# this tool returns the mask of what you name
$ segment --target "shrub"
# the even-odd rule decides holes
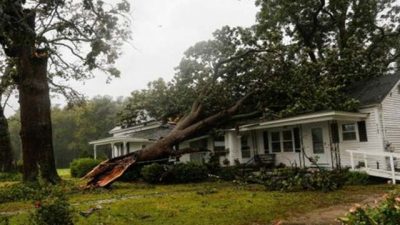
[[[324,192],[336,190],[342,187],[345,183],[346,179],[345,177],[346,173],[341,170],[334,170],[330,171],[326,170],[306,169],[300,168],[291,168],[289,167],[287,168],[276,169],[271,172],[264,172],[257,176],[251,176],[245,179],[250,182],[265,184],[264,185],[268,190],[277,191],[290,191],[313,190],[324,191]]]
[[[229,167],[224,167],[220,168],[220,169],[216,175],[221,179],[226,181],[230,181],[235,180],[238,175],[239,171],[237,166],[227,166]]]
[[[23,161],[22,160],[18,160],[17,163],[17,171],[21,173],[23,173]]]
[[[348,171],[346,175],[346,184],[349,185],[364,185],[369,183],[370,182],[370,178],[368,174],[364,172],[360,172]]]
[[[128,169],[119,179],[121,181],[125,181],[129,182],[130,181],[134,181],[142,177],[141,175],[141,171],[143,167],[142,165],[136,165],[133,167]]]
[[[203,181],[207,179],[208,177],[208,170],[206,166],[205,165],[188,162],[190,163],[182,164],[177,164],[172,167],[168,172],[167,176],[167,182],[178,183],[186,183]]]
[[[10,224],[9,219],[8,217],[2,216],[0,214],[0,225],[9,225]]]
[[[333,191],[341,188],[345,184],[347,171],[337,170],[327,171],[329,170],[320,170],[310,174],[312,175],[307,179],[305,179],[305,189],[312,190],[319,190],[324,192]]]
[[[141,173],[142,176],[144,180],[145,181],[149,183],[160,183],[163,175],[166,172],[165,167],[157,163],[152,163],[154,164],[147,165],[142,168]]]
[[[0,173],[0,181],[17,181],[21,180],[21,174],[19,173]]]
[[[56,191],[61,191],[64,193],[72,193],[79,192],[80,188],[75,185],[77,184],[67,181],[63,181],[62,183],[56,186],[50,185],[41,185],[37,183],[27,183],[29,184],[19,183],[5,186],[0,189],[0,204],[3,203],[15,201],[21,201],[34,200],[38,198],[38,196],[47,196]]]
[[[186,183],[203,181],[208,178],[208,171],[206,166],[194,163],[177,164],[170,166],[166,166],[155,163],[153,164],[144,166],[141,171],[141,173],[143,180],[149,183]]]
[[[30,216],[33,225],[73,225],[72,213],[72,209],[66,197],[63,192],[59,191],[55,191],[50,194],[45,196],[39,195],[37,200],[34,202],[35,210]]]
[[[98,165],[101,161],[90,158],[79,158],[81,159],[76,159],[72,161],[70,165],[71,175],[73,177],[78,177],[78,178],[82,177],[92,170],[94,167]]]
[[[390,193],[376,208],[366,207],[364,208],[358,205],[350,209],[349,213],[344,217],[338,219],[344,224],[347,225],[376,225],[380,224],[389,225],[395,225],[399,224],[400,218],[400,193]]]

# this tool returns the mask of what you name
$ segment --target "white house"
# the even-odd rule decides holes
[[[369,170],[372,175],[375,170],[391,170],[390,178],[394,176],[397,159],[400,158],[400,75],[387,75],[359,83],[353,87],[349,94],[360,102],[361,106],[358,112],[328,111],[321,111],[273,120],[259,120],[230,129],[225,129],[222,137],[203,136],[182,143],[182,147],[190,145],[198,147],[204,147],[219,154],[221,162],[232,165],[237,162],[246,163],[252,160],[255,155],[273,154],[275,158],[275,164],[280,164],[302,166],[312,166],[310,159],[314,159],[318,165],[329,168],[350,166],[354,168],[361,167]],[[95,146],[102,144],[111,144],[113,148],[113,157],[137,150],[159,139],[173,128],[171,124],[163,125],[159,122],[154,121],[127,128],[117,127],[110,131],[113,137],[90,142]],[[182,156],[181,161],[202,160],[207,157],[208,153],[194,153]]]

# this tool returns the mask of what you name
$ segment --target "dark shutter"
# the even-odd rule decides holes
[[[265,154],[268,154],[269,152],[269,142],[268,133],[269,132],[265,131],[263,133],[263,138],[264,148]]]
[[[368,141],[367,134],[366,125],[365,121],[361,121],[357,122],[358,127],[359,137],[360,142],[366,142]]]
[[[337,123],[333,123],[331,124],[331,128],[332,142],[335,143],[339,143],[339,134],[338,125]]]
[[[295,152],[300,152],[301,150],[300,132],[300,129],[298,128],[294,128],[293,130],[294,138]]]

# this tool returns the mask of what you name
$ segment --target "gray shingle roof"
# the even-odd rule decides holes
[[[385,75],[377,77],[364,81],[358,82],[349,89],[349,96],[358,100],[359,100],[361,105],[365,105],[376,104],[381,103],[383,100],[389,93],[400,79],[400,74],[392,74],[390,75]]]
[[[164,124],[166,125],[162,125],[156,128],[139,131],[133,133],[129,135],[130,137],[137,138],[141,138],[151,140],[158,140],[166,136],[174,127],[175,126],[168,124]]]

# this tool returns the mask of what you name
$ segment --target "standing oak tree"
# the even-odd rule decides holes
[[[128,13],[130,4],[123,0],[110,4],[100,0],[1,0],[0,5],[0,43],[8,60],[12,60],[15,65],[16,73],[12,80],[17,86],[19,93],[19,97],[21,120],[21,130],[20,134],[22,143],[24,171],[24,181],[37,181],[39,174],[45,182],[56,183],[60,180],[55,168],[53,148],[49,90],[53,88],[65,94],[74,94],[67,86],[58,84],[60,81],[73,79],[80,80],[90,78],[95,70],[104,72],[112,76],[119,76],[119,72],[113,65],[120,54],[120,48],[124,41],[130,38]]]

